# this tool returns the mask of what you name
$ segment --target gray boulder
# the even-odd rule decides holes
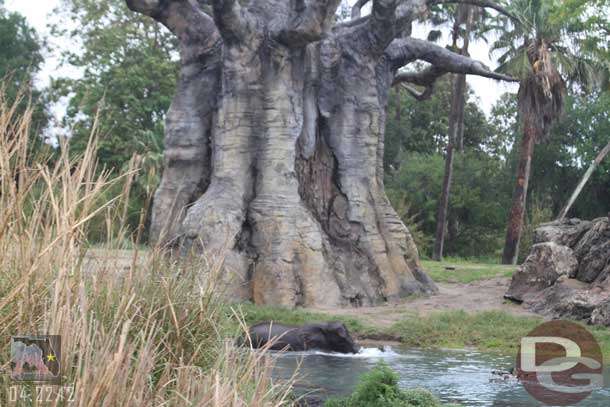
[[[505,295],[506,298],[519,302],[527,300],[529,296],[535,296],[541,291],[546,289],[554,285],[560,277],[573,275],[576,271],[578,266],[577,260],[572,250],[566,246],[559,245],[553,242],[547,242],[534,245],[530,254],[520,268],[514,275],[509,289]]]
[[[590,283],[596,281],[602,281],[608,277],[610,258],[610,224],[607,218],[602,218],[594,221],[592,226],[577,243],[574,250],[579,262],[577,277],[578,280]]]
[[[573,248],[581,238],[592,226],[592,222],[575,218],[571,219],[566,219],[559,221],[554,221],[549,223],[543,224],[534,231],[534,243],[552,242]]]
[[[599,304],[596,308],[592,313],[591,318],[591,323],[598,325],[602,325],[610,327],[610,297]]]
[[[590,221],[584,221],[573,219],[552,222],[543,225],[535,231],[534,244],[529,255],[517,273],[513,277],[505,298],[521,303],[533,311],[552,318],[566,318],[583,320],[596,324],[610,326],[610,223],[607,217]]]

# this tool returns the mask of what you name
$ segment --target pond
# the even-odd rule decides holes
[[[406,389],[425,388],[432,392],[445,403],[453,403],[469,407],[473,406],[498,407],[537,407],[541,404],[531,397],[517,380],[494,382],[489,380],[498,377],[491,374],[492,370],[509,370],[514,364],[514,359],[509,356],[489,354],[468,350],[453,350],[441,349],[431,350],[391,348],[386,347],[384,351],[376,348],[365,348],[357,355],[330,354],[317,351],[285,353],[274,353],[275,365],[273,376],[278,379],[289,379],[299,364],[299,379],[295,391],[300,394],[313,392],[324,397],[350,394],[354,389],[358,381],[359,375],[375,367],[378,362],[384,361],[399,375],[401,388]],[[610,405],[610,388],[606,388],[593,393],[589,398],[576,405],[582,407],[605,407]],[[606,387],[610,382],[610,371],[606,370]]]

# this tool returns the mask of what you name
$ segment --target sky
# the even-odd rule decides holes
[[[72,76],[79,74],[67,68],[59,67],[58,53],[61,48],[71,45],[59,42],[50,36],[47,26],[48,16],[58,4],[60,0],[6,0],[5,6],[9,10],[18,12],[25,16],[33,27],[38,31],[41,36],[46,37],[56,50],[46,55],[47,60],[43,69],[39,75],[38,82],[42,87],[48,84],[51,77]],[[516,91],[516,85],[503,83],[485,78],[468,76],[468,81],[480,101],[480,106],[488,115],[493,105],[503,93],[510,90]],[[491,68],[495,67],[488,54],[488,46],[482,42],[473,42],[470,48],[471,57],[480,61]],[[425,37],[424,29],[415,30],[416,35],[421,32],[420,37]],[[444,38],[445,44],[449,38]]]

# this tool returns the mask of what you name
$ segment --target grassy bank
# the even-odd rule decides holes
[[[452,258],[448,258],[441,262],[426,260],[422,261],[423,268],[436,283],[468,283],[481,280],[499,277],[511,277],[516,270],[516,266],[509,266],[497,264],[490,262],[477,262],[470,260]]]
[[[540,318],[514,316],[502,311],[491,311],[476,313],[467,313],[463,311],[448,311],[435,313],[426,316],[416,315],[407,315],[388,328],[381,328],[364,322],[356,317],[337,316],[299,309],[295,310],[279,307],[258,307],[251,304],[240,304],[232,306],[240,312],[248,323],[269,320],[289,324],[298,325],[308,322],[339,320],[345,323],[353,335],[363,339],[378,338],[397,341],[406,346],[430,348],[475,348],[482,351],[491,351],[512,354],[517,351],[521,339],[544,320]],[[602,327],[585,326],[598,340],[606,358],[610,358],[610,329]]]

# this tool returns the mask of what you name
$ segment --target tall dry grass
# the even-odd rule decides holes
[[[243,352],[224,340],[221,332],[226,320],[213,281],[222,270],[221,263],[209,264],[197,259],[179,264],[153,250],[124,252],[120,247],[131,235],[124,225],[131,183],[137,175],[136,161],[125,175],[115,178],[96,166],[95,137],[80,157],[72,159],[65,144],[52,163],[28,151],[31,116],[31,110],[19,115],[0,95],[0,359],[4,373],[0,377],[0,405],[107,406],[287,406],[289,386],[273,384],[269,377],[271,364],[264,352]],[[73,401],[67,402],[52,394],[49,401],[38,403],[35,386],[18,385],[19,399],[31,397],[32,401],[11,402],[8,390],[13,385],[9,376],[10,336],[27,334],[60,334],[62,343],[61,358],[63,384],[75,388]],[[92,220],[104,216],[108,239],[104,246],[91,250],[86,240],[88,227]],[[115,183],[123,183],[122,193],[110,199],[103,198]]]

